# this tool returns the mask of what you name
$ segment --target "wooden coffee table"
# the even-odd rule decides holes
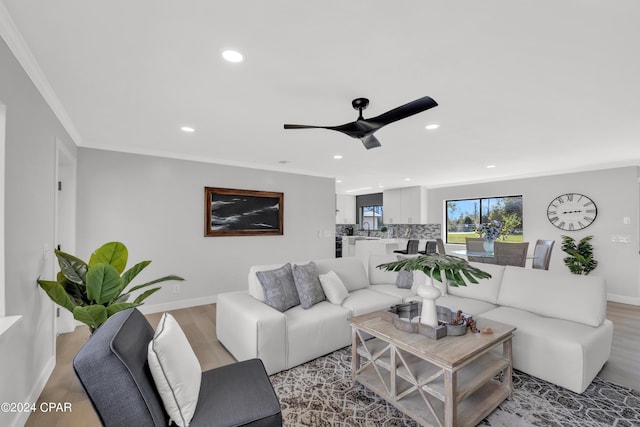
[[[511,343],[514,326],[477,317],[476,321],[478,329],[490,327],[494,330],[492,334],[468,333],[462,336],[449,336],[436,340],[417,334],[400,331],[389,322],[381,319],[379,311],[350,319],[352,330],[352,380],[370,389],[422,425],[454,427],[459,426],[475,426],[512,394],[512,358]]]

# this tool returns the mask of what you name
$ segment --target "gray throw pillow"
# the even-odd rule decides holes
[[[293,275],[295,284],[302,308],[307,309],[313,306],[313,305],[326,299],[319,277],[319,270],[314,262],[311,262],[305,265],[293,265]]]
[[[255,273],[263,289],[265,297],[265,303],[270,306],[282,312],[300,304],[300,302],[294,281],[292,271],[291,264],[288,263],[277,269],[258,272]]]
[[[401,270],[398,274],[396,281],[396,287],[403,289],[411,289],[413,285],[413,271]],[[408,259],[404,257],[398,256],[399,261],[406,259]]]
[[[398,274],[396,282],[396,286],[399,288],[406,289],[411,289],[413,285],[413,271],[402,270],[397,273]]]

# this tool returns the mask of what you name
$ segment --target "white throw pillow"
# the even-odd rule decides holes
[[[332,304],[341,305],[344,300],[349,296],[348,292],[343,282],[334,271],[329,271],[328,273],[319,275],[320,282],[323,290],[327,298]]]
[[[156,330],[155,334],[148,347],[148,359],[150,370],[169,417],[179,426],[188,427],[195,412],[200,389],[202,371],[198,360],[180,326],[172,315],[164,313]]]

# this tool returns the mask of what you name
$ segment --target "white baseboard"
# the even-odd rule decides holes
[[[610,301],[618,303],[633,305],[640,306],[640,298],[631,297],[627,296],[623,296],[614,294],[608,294],[607,296],[607,300]]]
[[[166,303],[156,304],[151,305],[143,304],[137,308],[144,314],[148,314],[168,311],[191,307],[209,304],[216,303],[217,299],[217,294],[209,296],[185,300],[174,301]]]
[[[22,401],[36,404],[41,394],[55,367],[56,363],[55,357],[52,356],[44,367],[40,377],[29,395]],[[11,427],[24,426],[32,412],[19,412],[10,425]]]

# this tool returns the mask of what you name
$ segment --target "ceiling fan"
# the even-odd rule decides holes
[[[341,132],[353,138],[359,138],[367,150],[381,146],[380,142],[373,134],[382,127],[394,122],[411,116],[439,105],[431,97],[425,96],[372,118],[364,119],[361,112],[368,107],[369,101],[367,98],[357,98],[352,101],[353,108],[359,111],[359,116],[356,121],[336,126],[320,126],[306,125],[284,124],[284,129],[300,129],[317,128],[333,130]]]

